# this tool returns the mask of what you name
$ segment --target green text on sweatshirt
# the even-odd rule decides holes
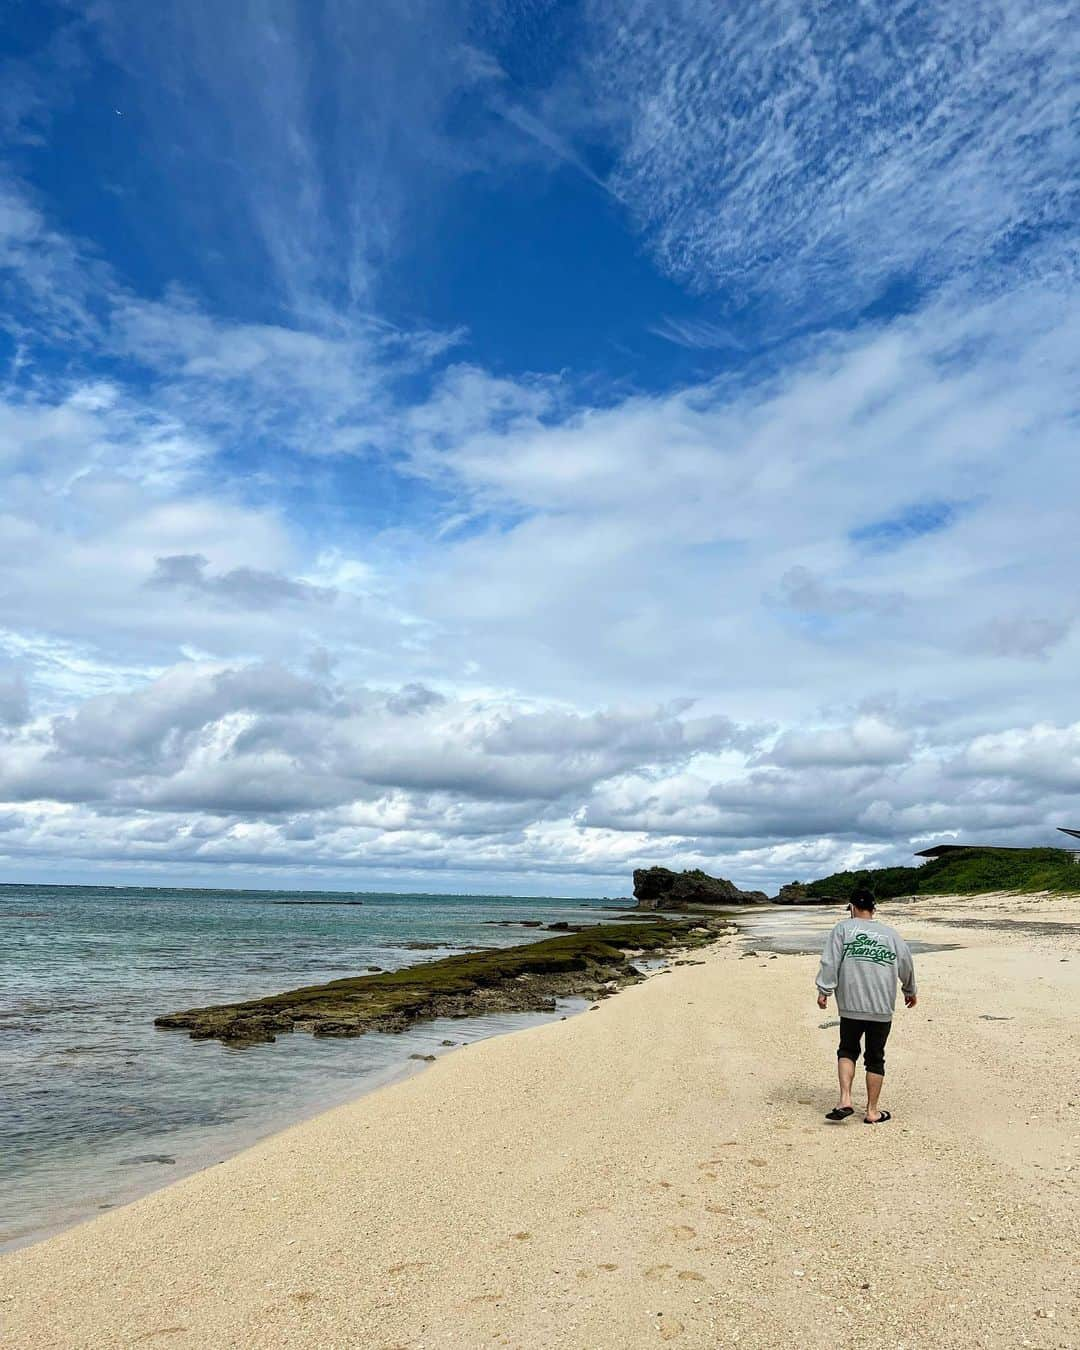
[[[847,918],[836,924],[826,940],[817,977],[817,986],[820,993],[827,995],[835,992],[841,1017],[883,1022],[892,1021],[898,977],[905,995],[915,995],[916,987],[913,960],[907,944],[893,928],[877,920]]]

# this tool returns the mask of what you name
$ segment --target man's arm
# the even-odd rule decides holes
[[[841,924],[836,924],[830,933],[823,948],[820,965],[816,980],[819,997],[819,1004],[823,1006],[829,995],[835,991],[838,981],[840,965],[843,957],[843,940]]]
[[[897,973],[906,1002],[909,1007],[914,1006],[917,998],[917,989],[914,965],[912,955],[905,941],[898,937],[897,942]]]

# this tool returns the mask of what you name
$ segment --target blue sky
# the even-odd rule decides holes
[[[0,369],[0,859],[9,877],[618,893],[641,862],[701,865],[762,887],[856,862],[897,862],[930,840],[978,834],[1041,843],[1069,816],[1080,784],[1076,612],[1076,26],[1064,4],[918,5],[447,3],[22,3],[5,29],[0,101]]]

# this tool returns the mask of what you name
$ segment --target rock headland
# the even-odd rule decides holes
[[[729,880],[711,876],[698,869],[675,872],[659,866],[634,870],[634,895],[637,900],[637,909],[649,911],[659,910],[676,911],[706,906],[727,906],[768,902],[769,897],[762,891],[743,891]]]

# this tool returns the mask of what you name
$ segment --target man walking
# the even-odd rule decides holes
[[[876,1124],[891,1120],[890,1113],[877,1108],[884,1077],[884,1049],[891,1028],[898,975],[907,1008],[914,1008],[917,1002],[914,966],[908,946],[893,928],[875,919],[876,898],[868,886],[857,886],[848,907],[849,917],[836,924],[826,940],[817,977],[818,1007],[826,1009],[829,995],[835,991],[840,1018],[840,1039],[837,1053],[840,1103],[825,1116],[828,1121],[842,1121],[854,1113],[851,1092],[861,1044],[865,1037],[864,1060],[866,1074],[867,1108],[863,1123]]]

